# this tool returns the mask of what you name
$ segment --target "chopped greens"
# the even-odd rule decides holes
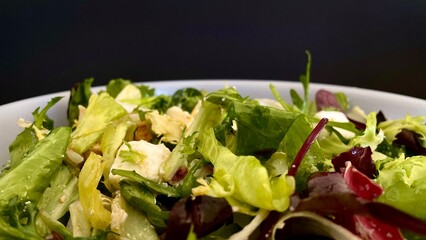
[[[382,111],[365,113],[342,92],[331,92],[323,88],[313,94],[308,92],[311,79],[311,54],[306,50],[307,60],[306,72],[300,76],[303,94],[289,88],[290,99],[284,99],[274,85],[269,85],[273,99],[258,99],[243,95],[236,87],[228,86],[210,92],[190,87],[179,89],[169,94],[159,94],[147,84],[139,84],[127,79],[112,79],[103,90],[92,92],[93,77],[86,79],[72,88],[68,106],[68,127],[55,126],[47,113],[61,98],[54,98],[43,108],[34,109],[32,123],[21,119],[17,123],[24,129],[9,146],[10,159],[0,174],[0,239],[265,239],[301,238],[308,237],[345,239],[426,238],[426,117],[408,115],[402,119],[385,119]]]

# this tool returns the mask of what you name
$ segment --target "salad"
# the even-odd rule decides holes
[[[33,120],[18,119],[22,131],[9,146],[9,160],[0,173],[0,239],[287,239],[307,237],[318,239],[426,239],[426,133],[425,116],[407,116],[401,119],[388,119],[382,111],[365,113],[360,107],[353,105],[344,93],[322,89],[315,93],[315,99],[309,99],[310,66],[311,62],[309,52],[306,72],[300,79],[304,91],[300,93],[290,88],[291,99],[283,99],[273,85],[269,85],[275,99],[253,98],[241,95],[236,87],[227,86],[215,91],[207,92],[202,89],[183,88],[170,95],[156,93],[156,89],[124,79],[112,79],[102,91],[94,92],[92,87],[93,79],[86,79],[72,87],[68,107],[68,126],[56,126],[48,115],[49,109],[59,101],[60,97],[52,98],[44,107],[33,110]]]

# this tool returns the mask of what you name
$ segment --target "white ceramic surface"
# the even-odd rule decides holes
[[[333,92],[345,92],[351,104],[360,105],[366,112],[382,110],[387,118],[392,119],[404,117],[407,113],[414,116],[421,115],[426,115],[426,101],[424,100],[396,94],[351,87],[311,83],[310,86],[310,97],[313,98],[315,92],[320,89],[326,89]],[[7,104],[0,106],[0,165],[2,165],[9,159],[8,148],[9,145],[21,130],[16,123],[20,116],[27,120],[33,120],[31,113],[38,107],[44,107],[49,100],[56,96],[63,96],[65,97],[48,112],[49,117],[55,120],[55,125],[66,125],[66,111],[69,95],[69,91],[62,92],[44,95]],[[273,98],[269,85],[272,84],[277,88],[281,95],[286,101],[291,102],[289,93],[290,89],[294,89],[302,95],[303,91],[302,84],[298,82],[258,80],[183,80],[179,81],[171,81],[149,82],[143,83],[155,88],[158,94],[164,93],[169,94],[173,93],[175,90],[186,87],[192,87],[209,91],[216,90],[228,86],[235,86],[240,93],[244,96],[268,98]],[[99,91],[103,87],[94,87],[93,92]]]

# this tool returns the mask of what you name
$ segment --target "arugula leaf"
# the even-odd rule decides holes
[[[178,197],[179,195],[176,189],[176,188],[170,186],[165,183],[163,183],[157,182],[142,176],[134,171],[125,170],[117,169],[112,169],[112,173],[115,175],[119,175],[131,180],[139,183],[144,185],[145,186],[149,189],[157,193],[158,194],[163,194],[169,197]]]
[[[31,151],[33,150],[38,140],[32,128],[25,128],[22,132],[18,134],[14,141],[13,141],[9,147],[9,152],[10,160],[9,164],[6,169],[3,170],[0,175],[4,175],[5,171],[5,170],[9,170],[12,169],[17,166],[23,161],[25,156]]]
[[[34,118],[34,126],[40,129],[44,127],[45,129],[52,130],[53,128],[53,120],[49,119],[47,115],[47,111],[52,107],[60,100],[63,98],[61,97],[55,97],[51,99],[43,109],[39,112],[39,108],[35,109],[32,114]]]
[[[146,213],[148,218],[153,225],[160,228],[164,228],[167,226],[166,222],[170,213],[162,210],[156,203],[156,195],[149,191],[146,186],[133,181],[125,180],[121,180],[120,185],[121,193],[124,199],[133,207]]]

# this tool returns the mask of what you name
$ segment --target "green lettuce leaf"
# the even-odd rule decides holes
[[[290,166],[292,165],[295,158],[306,139],[312,131],[312,123],[308,121],[307,117],[304,115],[300,115],[291,125],[279,146],[278,151],[286,152],[287,156],[287,165]],[[306,188],[306,184],[307,180],[312,173],[320,171],[328,171],[332,167],[329,159],[326,158],[325,155],[317,141],[315,141],[311,146],[309,150],[303,160],[299,168],[295,177],[296,181],[296,187],[297,191],[302,191]]]
[[[95,94],[91,96],[88,106],[82,119],[80,119],[76,129],[73,131],[70,146],[68,146],[76,152],[76,153],[81,154],[87,150],[95,143],[100,139],[108,123],[113,120],[117,119],[127,114],[127,111],[119,104],[107,93],[103,92],[98,95]]]
[[[261,163],[258,159],[253,156],[237,156],[228,149],[220,144],[215,136],[212,128],[200,134],[198,149],[201,154],[214,165],[214,172],[212,181],[210,185],[211,194],[218,197],[224,197],[228,199],[231,204],[238,202],[250,205],[254,207],[271,210],[284,211],[289,207],[290,200],[290,196],[294,191],[294,181],[292,177],[288,177],[284,174],[271,179],[266,168]]]
[[[259,105],[253,102],[244,103],[235,101],[228,110],[228,115],[223,123],[221,124],[223,133],[216,131],[217,135],[223,135],[221,142],[233,152],[237,155],[257,155],[268,152],[272,153],[276,151],[284,136],[296,118],[297,117],[297,113],[282,110],[271,107]],[[223,128],[224,126],[230,126],[224,129]]]
[[[61,127],[53,130],[43,139],[37,142],[34,147],[24,158],[19,164],[5,174],[0,177],[0,239],[42,239],[37,236],[35,225],[35,217],[37,213],[36,205],[45,189],[49,186],[50,180],[52,176],[61,164],[70,138],[71,129],[67,127]]]
[[[388,159],[381,160],[376,163],[379,173],[377,181],[384,189],[384,193],[380,196],[379,201],[386,203],[426,221],[426,156],[415,156],[407,158],[401,157],[394,160]]]
[[[69,140],[71,129],[66,127],[55,128],[46,138],[39,141],[34,147],[34,149],[25,156],[21,163],[0,178],[0,186],[1,192],[0,197],[0,201],[9,201],[12,197],[17,196],[24,198],[38,201],[42,193],[49,183],[51,175],[55,172],[62,162],[65,151]]]
[[[379,123],[378,127],[383,130],[386,139],[390,144],[396,139],[396,135],[403,129],[410,130],[415,132],[421,136],[420,139],[423,147],[426,147],[426,127],[425,123],[426,117],[420,116],[414,117],[408,114],[405,118],[401,119],[394,120],[390,120],[383,122]]]

